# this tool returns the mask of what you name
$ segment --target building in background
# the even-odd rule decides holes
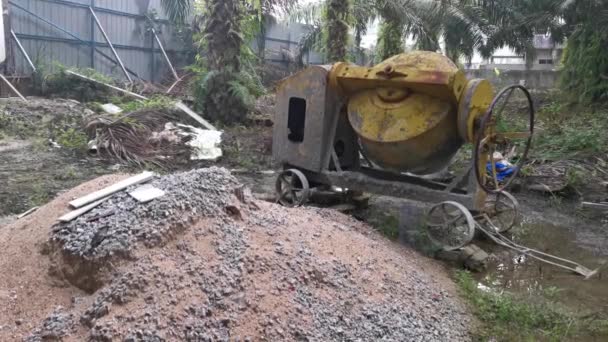
[[[550,35],[540,34],[536,34],[533,41],[535,52],[532,62],[527,68],[526,63],[526,56],[515,53],[511,48],[507,47],[496,50],[490,58],[484,59],[477,54],[473,59],[471,64],[465,64],[468,69],[488,69],[511,70],[557,70],[564,50],[564,44],[556,43],[552,40]]]

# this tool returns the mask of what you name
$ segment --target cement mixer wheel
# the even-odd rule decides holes
[[[504,233],[508,231],[513,227],[521,222],[521,215],[519,209],[519,204],[515,197],[506,191],[503,191],[498,193],[489,195],[486,200],[484,208],[484,213],[488,222],[487,222],[493,230],[499,233]]]
[[[434,243],[447,251],[455,250],[463,247],[473,240],[475,229],[475,221],[472,215],[466,207],[456,202],[451,201],[447,201],[434,205],[427,213],[425,223],[428,237]]]
[[[521,85],[513,85],[503,89],[496,95],[481,122],[476,138],[474,153],[475,174],[478,183],[483,190],[488,193],[498,193],[509,187],[525,163],[530,147],[534,130],[534,120],[535,114],[533,102],[529,91]],[[506,123],[502,119],[502,112],[516,90],[521,90],[527,101],[526,128],[515,131],[500,131],[500,125]],[[495,152],[502,151],[506,154],[511,154],[518,159],[514,164],[514,172],[505,180],[500,181],[497,175],[496,163],[490,162]],[[486,166],[488,162],[491,167],[491,172],[486,172]],[[523,151],[519,153],[515,153],[518,147]],[[500,103],[500,108],[497,108]]]
[[[305,175],[300,170],[294,169],[286,169],[279,174],[275,183],[275,187],[277,202],[287,207],[297,207],[305,204],[310,196],[310,185]]]

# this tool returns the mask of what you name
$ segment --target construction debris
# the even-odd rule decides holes
[[[134,190],[128,193],[140,203],[145,203],[157,198],[161,197],[165,195],[164,191],[155,187],[151,185],[147,184],[139,187]]]
[[[603,211],[608,211],[608,202],[602,202],[598,203],[590,202],[583,202],[582,201],[581,206],[583,209],[587,209]]]
[[[187,125],[179,124],[177,126],[182,129],[178,131],[178,134],[182,136],[189,136],[193,138],[186,143],[193,148],[193,152],[191,156],[191,160],[208,160],[215,161],[223,155],[221,148],[220,149],[222,132],[215,130],[206,130]]]
[[[109,88],[123,93],[130,96],[137,98],[141,100],[147,100],[147,98],[141,95],[132,92],[112,85],[99,81],[95,79],[78,73],[71,70],[66,70],[65,72],[69,74],[91,82],[99,84],[105,86]]]
[[[205,120],[199,115],[193,111],[182,102],[178,101],[177,103],[176,101],[175,107],[181,110],[192,118],[198,122],[204,127],[209,130],[213,130],[217,131],[217,129],[211,124],[207,121]]]
[[[32,207],[32,208],[18,215],[17,214],[17,219],[20,219],[26,216],[27,216],[35,211],[39,208],[37,205],[36,207]]]
[[[79,208],[97,200],[102,199],[117,192],[127,188],[127,187],[145,182],[150,180],[156,175],[152,172],[145,171],[138,175],[129,178],[105,188],[97,191],[88,195],[74,200],[69,203],[71,207],[75,208]]]
[[[106,199],[101,199],[99,200],[72,211],[62,216],[58,219],[61,222],[69,222],[88,212],[101,204]]]
[[[104,111],[105,112],[109,114],[118,114],[123,112],[123,110],[119,107],[111,103],[107,103],[109,104],[105,104],[101,105],[101,107]]]
[[[105,159],[112,159],[130,164],[143,165],[150,164],[162,167],[168,167],[187,164],[194,150],[188,143],[193,138],[188,135],[179,135],[172,121],[178,119],[171,113],[149,110],[142,110],[127,114],[117,119],[112,116],[98,116],[90,118],[86,129],[89,136],[94,138],[88,147],[92,152]]]
[[[15,94],[23,101],[27,103],[28,101],[10,82],[4,75],[0,74],[0,78],[12,91]]]

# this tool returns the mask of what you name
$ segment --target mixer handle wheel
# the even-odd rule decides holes
[[[497,193],[502,191],[509,187],[523,166],[527,157],[530,147],[534,130],[534,122],[535,112],[532,98],[528,90],[524,87],[520,85],[513,85],[502,89],[493,100],[482,120],[476,136],[474,154],[475,175],[478,183],[483,190],[488,193]],[[503,111],[512,97],[513,93],[518,90],[522,91],[527,101],[527,119],[524,123],[527,127],[511,131],[507,130],[503,132],[498,130],[498,124]],[[503,147],[511,142],[515,143],[514,144],[512,153],[517,147],[519,143],[523,150],[513,168],[513,171],[504,182],[498,180],[496,164],[493,160],[494,153],[497,152],[499,147]],[[486,170],[486,166],[489,161],[490,165],[490,174],[488,177]],[[489,176],[491,184],[487,183]],[[496,107],[502,102],[500,108]]]
[[[278,175],[275,186],[277,201],[284,206],[289,207],[295,207],[300,206],[307,202],[310,195],[310,187],[305,175],[300,170],[294,169],[288,169],[283,171]]]

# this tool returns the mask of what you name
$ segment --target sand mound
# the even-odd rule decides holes
[[[468,340],[469,319],[441,267],[405,248],[389,242],[358,221],[330,210],[309,208],[287,209],[271,203],[255,201],[226,170],[210,168],[156,178],[152,184],[167,191],[165,196],[147,204],[136,203],[125,193],[119,193],[98,208],[68,224],[56,225],[55,220],[64,213],[71,199],[108,185],[125,176],[106,176],[82,185],[59,197],[32,215],[0,230],[0,274],[0,340],[131,341],[223,341],[291,340],[314,341],[348,340],[427,341]]]

